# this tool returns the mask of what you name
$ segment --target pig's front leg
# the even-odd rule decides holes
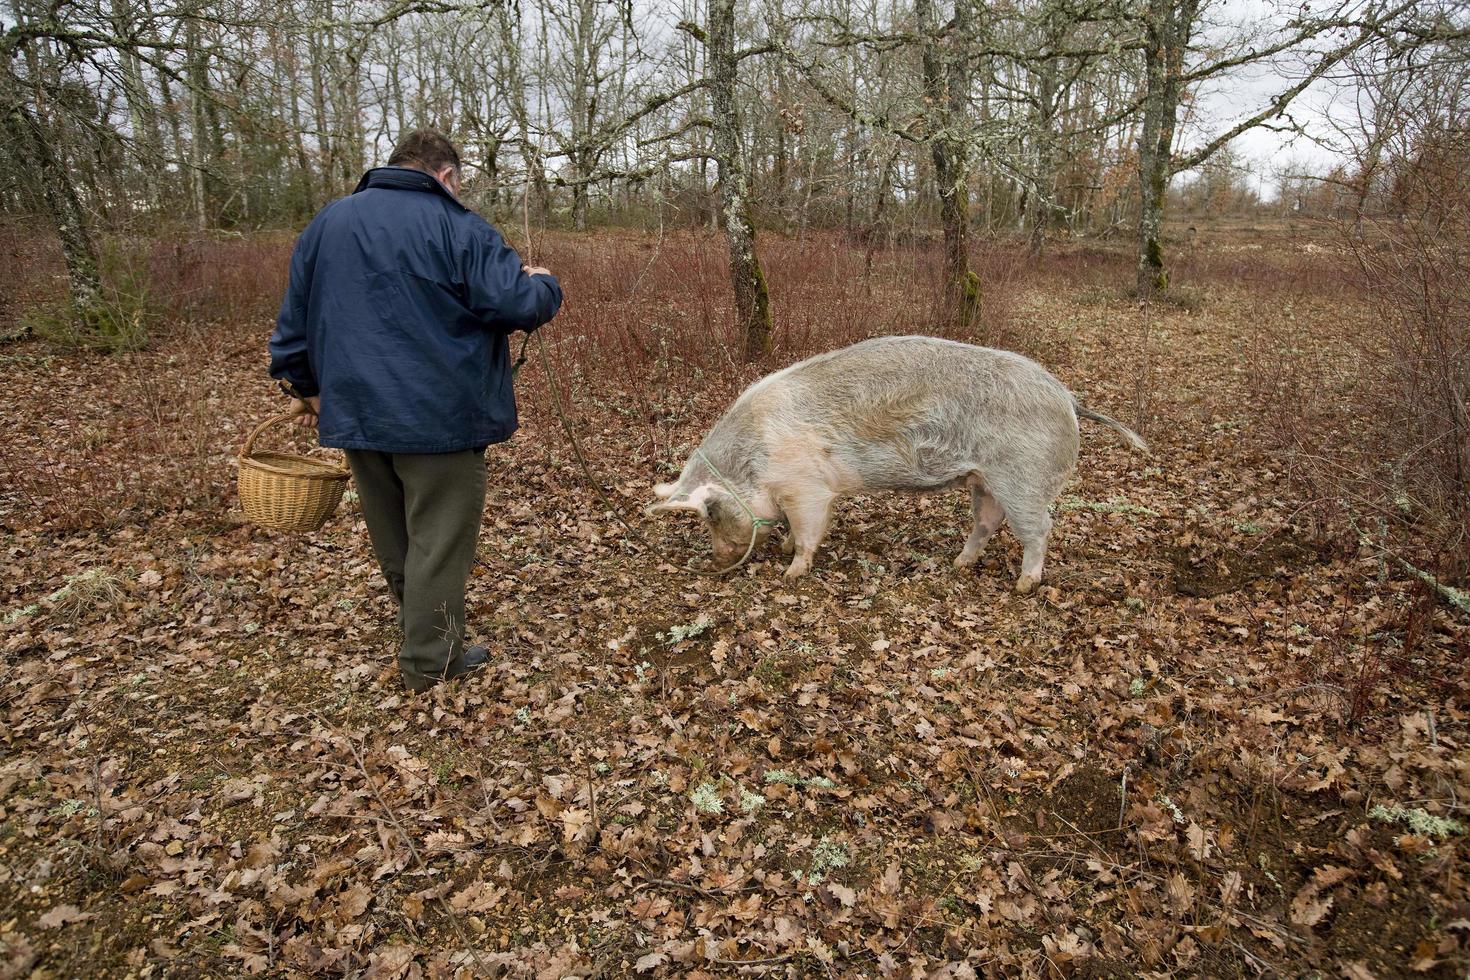
[[[782,506],[787,516],[790,531],[786,545],[795,555],[785,574],[786,579],[795,579],[805,574],[810,570],[817,548],[825,536],[830,523],[835,495],[825,488],[805,487],[797,495],[782,500]]]

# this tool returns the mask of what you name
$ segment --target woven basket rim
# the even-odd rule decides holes
[[[318,459],[297,454],[269,451],[263,451],[240,457],[240,466],[288,477],[323,480],[347,480],[350,476],[350,469]]]

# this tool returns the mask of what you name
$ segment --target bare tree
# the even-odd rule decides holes
[[[1244,37],[1224,45],[1229,53],[1190,60],[1205,0],[1147,0],[1141,23],[1145,66],[1141,126],[1138,139],[1140,197],[1136,286],[1142,296],[1168,287],[1163,250],[1162,225],[1167,185],[1175,174],[1197,167],[1244,132],[1284,116],[1295,99],[1347,57],[1376,38],[1394,30],[1394,24],[1416,6],[1413,0],[1382,8],[1372,2],[1365,6],[1350,0],[1326,16],[1292,18],[1266,38]],[[1236,122],[1206,137],[1201,145],[1176,154],[1174,146],[1183,94],[1192,86],[1287,53],[1298,53],[1306,60],[1292,81]],[[1307,51],[1308,42],[1344,35],[1346,39]]]
[[[19,159],[37,179],[60,240],[68,274],[72,311],[77,320],[84,325],[90,324],[100,306],[101,294],[97,255],[86,215],[67,169],[53,148],[53,140],[34,113],[21,100],[11,97],[5,109],[5,131],[18,153]]]
[[[944,240],[944,284],[951,297],[951,312],[962,328],[969,328],[979,319],[981,288],[978,276],[969,268],[969,214],[970,109],[972,70],[972,44],[976,28],[975,0],[955,0],[953,19],[942,28],[937,22],[932,0],[915,0],[915,13],[922,39],[922,73],[924,98],[929,114],[926,124],[928,144],[933,162]]]
[[[708,70],[707,85],[712,106],[714,148],[719,167],[723,225],[729,246],[731,275],[735,298],[737,325],[744,337],[744,356],[747,361],[758,360],[771,350],[772,323],[765,277],[755,249],[755,231],[750,212],[750,194],[736,98],[738,58],[735,42],[735,0],[708,0],[705,38]]]
[[[841,227],[854,236],[908,225],[943,229],[941,317],[974,326],[982,288],[970,265],[973,230],[1027,234],[1034,253],[1063,220],[1073,232],[1136,228],[1136,286],[1145,295],[1168,285],[1162,226],[1175,176],[1214,163],[1211,173],[1229,176],[1217,154],[1252,126],[1298,129],[1289,112],[1296,97],[1375,43],[1395,52],[1444,49],[1465,30],[1450,5],[1400,0],[1343,0],[1315,14],[1271,5],[1254,25],[1221,22],[1236,9],[1217,0],[1024,0],[997,6],[962,0],[655,0],[647,6],[566,0],[535,6],[460,0],[148,0],[0,0],[0,102],[8,137],[0,152],[15,173],[0,191],[7,205],[44,212],[64,244],[78,304],[97,296],[97,230],[143,213],[192,222],[195,228],[299,223],[328,198],[346,192],[405,126],[439,125],[462,142],[474,178],[468,191],[493,210],[518,199],[524,186],[539,218],[587,228],[595,212],[634,214],[651,183],[692,222],[718,227],[729,241],[736,310],[748,357],[759,357],[771,343],[771,311],[755,244],[758,219],[805,236],[812,227]],[[1190,116],[1196,93],[1246,73],[1276,73],[1278,88],[1225,119]],[[1368,156],[1345,176],[1363,213],[1385,178],[1382,147],[1394,120],[1374,109]]]

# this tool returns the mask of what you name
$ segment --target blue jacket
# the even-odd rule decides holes
[[[413,169],[390,167],[368,171],[352,195],[328,204],[300,235],[291,258],[289,285],[270,344],[270,375],[304,396],[320,395],[319,439],[323,446],[402,453],[440,453],[480,447],[508,439],[517,427],[507,335],[516,330],[531,331],[555,317],[563,297],[555,277],[526,275],[520,257],[487,222],[457,201],[432,175]]]

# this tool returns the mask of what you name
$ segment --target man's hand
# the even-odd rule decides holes
[[[296,398],[292,398],[288,407],[288,412],[293,415],[298,416],[297,424],[306,426],[317,427],[320,408],[320,396],[313,396],[304,400]]]
[[[523,271],[530,275],[552,275],[551,271],[547,268],[536,266],[528,266],[523,266]]]

